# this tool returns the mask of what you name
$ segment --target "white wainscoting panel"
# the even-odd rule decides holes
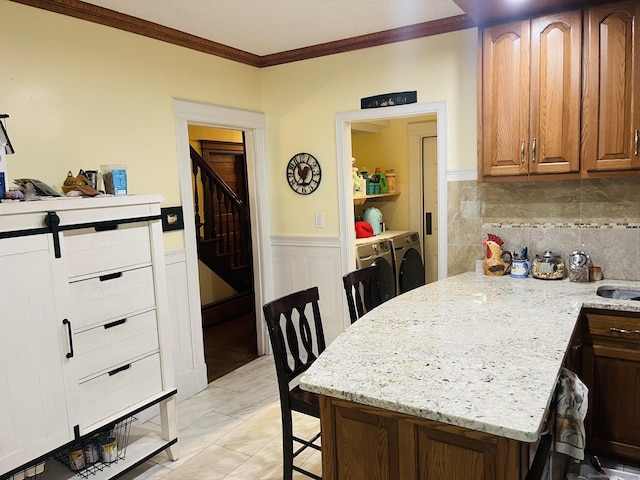
[[[338,237],[310,237],[288,236],[272,236],[272,244],[274,279],[274,298],[278,298],[293,292],[317,286],[319,290],[320,301],[319,305],[323,322],[324,331],[327,344],[337,337],[350,323],[348,317],[342,281],[342,266],[340,246],[340,241]]]
[[[189,296],[187,280],[186,255],[183,249],[165,253],[168,301],[170,322],[172,329],[171,336],[173,340],[174,353],[173,358],[176,384],[178,391],[178,402],[188,398],[207,387],[206,365],[204,360],[203,347],[203,336],[201,322],[201,318],[191,318],[193,309],[189,305]],[[199,304],[196,311],[200,310]]]

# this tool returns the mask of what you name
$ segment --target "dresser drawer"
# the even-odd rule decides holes
[[[83,429],[112,415],[118,414],[130,407],[162,391],[162,385],[161,368],[159,354],[156,353],[96,377],[79,384],[80,425]]]
[[[150,309],[155,306],[155,292],[152,266],[128,270],[108,275],[70,282],[69,287],[71,322],[75,331],[92,325],[125,318],[141,311]]]
[[[73,277],[127,268],[151,262],[151,257],[149,228],[146,222],[119,225],[116,230],[97,231],[93,228],[87,228],[67,231],[63,231],[64,245],[63,256],[69,277]]]
[[[74,362],[76,370],[76,376],[81,380],[90,375],[113,369],[115,365],[121,365],[135,359],[159,351],[156,312],[153,310],[148,312],[112,322],[86,330],[74,336]]]
[[[589,334],[595,336],[608,337],[617,339],[634,340],[640,341],[640,318],[626,317],[613,315],[593,314],[589,313],[587,316],[587,326]]]

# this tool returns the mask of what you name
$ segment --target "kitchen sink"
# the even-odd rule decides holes
[[[640,300],[640,289],[636,289],[621,287],[606,286],[602,286],[597,289],[597,295],[606,298],[625,300]]]

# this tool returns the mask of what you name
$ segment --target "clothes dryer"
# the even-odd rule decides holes
[[[401,294],[425,284],[425,269],[421,252],[420,235],[416,232],[407,232],[395,236],[391,238],[394,254],[396,285],[397,294]]]
[[[393,249],[390,240],[372,240],[371,242],[359,244],[356,248],[357,266],[358,270],[375,264],[378,265],[380,277],[383,302],[395,296],[396,294],[396,285],[395,274],[393,264]]]

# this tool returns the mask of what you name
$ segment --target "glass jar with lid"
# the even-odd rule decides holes
[[[562,279],[565,275],[565,266],[564,262],[559,254],[555,254],[551,251],[545,251],[543,255],[536,255],[532,262],[532,277],[540,279]]]

